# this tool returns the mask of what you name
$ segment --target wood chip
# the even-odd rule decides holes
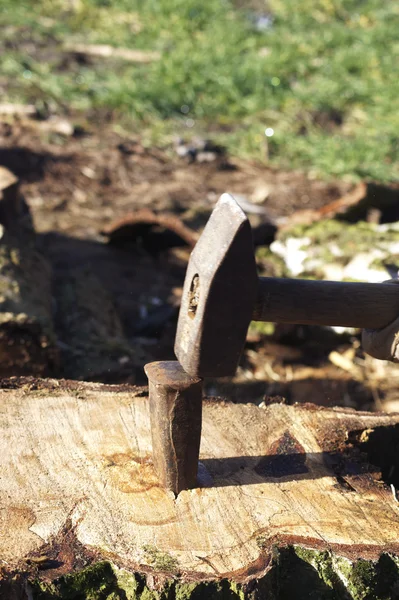
[[[363,379],[361,369],[354,362],[354,349],[350,348],[347,353],[340,353],[336,351],[332,351],[329,355],[330,362],[339,368],[345,371],[350,373],[355,379]]]
[[[2,192],[5,190],[10,188],[18,183],[18,179],[15,174],[10,171],[6,167],[0,166],[0,191]]]
[[[154,52],[115,47],[108,45],[67,44],[63,47],[65,51],[76,54],[82,54],[95,57],[106,58],[117,58],[128,61],[138,63],[150,63],[156,60],[159,60],[161,56],[159,52]]]
[[[34,105],[14,104],[8,103],[0,104],[0,115],[21,116],[31,116],[36,114],[36,108]]]

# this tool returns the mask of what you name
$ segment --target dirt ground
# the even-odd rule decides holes
[[[178,232],[182,225],[192,229],[193,244],[220,194],[229,191],[240,198],[255,230],[258,244],[269,245],[276,225],[302,208],[319,208],[349,192],[352,186],[348,183],[313,180],[301,173],[275,171],[264,166],[233,160],[218,150],[201,158],[191,155],[182,158],[172,149],[144,148],[139,138],[122,137],[106,127],[77,130],[66,136],[50,130],[43,122],[25,119],[0,123],[0,163],[16,174],[32,214],[40,249],[52,265],[55,321],[61,362],[55,375],[75,379],[90,379],[112,383],[145,383],[143,364],[152,360],[173,359],[173,345],[180,294],[190,249]],[[268,402],[270,397],[281,396],[281,401],[351,406],[364,409],[380,409],[396,399],[397,381],[365,357],[359,348],[358,336],[340,336],[322,328],[279,326],[272,335],[250,334],[235,380],[207,381],[207,394],[226,396],[238,402]],[[134,225],[134,218],[145,208],[162,215],[169,214],[177,217],[178,228],[165,233],[165,226]],[[331,352],[351,357],[348,369],[331,359]],[[107,341],[114,333],[118,340],[117,352],[108,352]],[[73,286],[75,296],[64,292]]]

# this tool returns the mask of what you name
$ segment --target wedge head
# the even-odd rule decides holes
[[[231,195],[223,194],[217,203],[206,226],[191,255],[186,274],[175,342],[175,354],[183,368],[189,375],[197,377],[216,377],[229,376],[235,373],[243,348],[257,293],[257,275],[250,224],[245,214]]]

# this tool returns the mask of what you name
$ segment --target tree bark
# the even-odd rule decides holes
[[[0,391],[0,432],[2,443],[0,462],[0,598],[9,600],[46,599],[147,599],[183,600],[203,598],[269,600],[398,598],[399,580],[399,508],[395,488],[399,486],[399,415],[360,413],[344,409],[323,409],[313,405],[289,406],[278,404],[262,407],[205,399],[203,409],[203,428],[198,487],[176,497],[161,487],[152,465],[148,396],[145,388],[47,380],[9,379]]]
[[[68,378],[89,381],[99,380],[117,382],[130,376],[134,377],[134,373],[137,366],[132,348],[126,339],[120,319],[111,296],[103,286],[101,282],[88,267],[70,268],[66,273],[56,276],[54,288],[57,303],[56,318],[56,328],[59,341],[63,376]]]
[[[40,376],[53,374],[58,360],[53,323],[52,310],[51,267],[38,250],[36,237],[30,213],[23,197],[19,191],[17,178],[5,168],[0,168],[0,376],[35,374]]]

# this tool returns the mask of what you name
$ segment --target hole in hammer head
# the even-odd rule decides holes
[[[198,274],[194,274],[190,287],[189,294],[189,299],[188,314],[191,318],[195,317],[197,309],[199,302],[199,291],[200,283]]]

